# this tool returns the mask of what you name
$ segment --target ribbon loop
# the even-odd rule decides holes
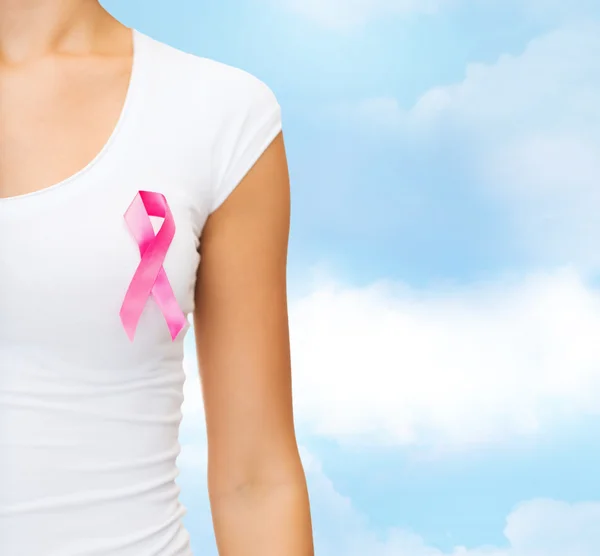
[[[126,223],[139,247],[141,259],[127,290],[120,312],[121,321],[129,338],[133,341],[138,323],[148,298],[152,296],[163,313],[173,341],[188,321],[178,304],[163,266],[164,259],[175,234],[175,223],[164,194],[147,191],[139,191],[124,215]],[[149,216],[165,218],[156,235]]]

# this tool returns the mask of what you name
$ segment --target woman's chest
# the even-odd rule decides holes
[[[6,211],[12,204],[0,205],[0,273],[2,280],[0,291],[0,343],[43,344],[66,350],[73,346],[90,345],[93,351],[103,352],[102,359],[111,350],[143,349],[173,340],[169,328],[175,319],[185,317],[193,310],[196,272],[199,262],[196,214],[185,197],[172,187],[162,187],[151,181],[142,191],[166,210],[161,211],[141,199],[139,189],[132,184],[121,187],[82,189],[79,194],[58,199],[64,193],[59,190],[43,193],[35,199],[41,205],[28,207],[27,198],[14,202],[22,205],[22,211]],[[44,204],[56,199],[55,205]]]

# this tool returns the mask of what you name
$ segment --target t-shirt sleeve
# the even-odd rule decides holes
[[[211,213],[218,209],[258,160],[282,129],[281,108],[272,90],[264,83],[254,76],[240,70],[234,70],[223,88],[220,101],[223,111],[222,122],[213,153],[214,157],[212,198],[210,208]]]

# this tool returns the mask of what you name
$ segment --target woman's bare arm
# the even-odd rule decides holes
[[[208,433],[208,485],[218,549],[221,556],[310,556],[314,555],[308,497],[304,473],[298,453],[293,421],[286,283],[286,271],[290,213],[289,180],[283,137],[280,133],[252,169],[218,210],[210,216],[202,235],[200,264],[197,283],[195,325]]]

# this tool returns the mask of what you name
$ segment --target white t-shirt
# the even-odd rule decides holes
[[[125,105],[113,134],[96,158],[76,175],[39,192],[0,200],[0,555],[9,556],[190,556],[189,536],[180,521],[185,511],[178,498],[176,457],[183,391],[183,340],[188,324],[173,341],[164,315],[154,297],[147,299],[132,342],[119,316],[125,294],[141,260],[140,250],[123,215],[140,190],[165,195],[176,229],[162,265],[180,309],[186,317],[193,309],[199,240],[207,216],[223,202],[281,130],[280,108],[270,88],[250,74],[218,62],[185,53],[135,31],[133,72]]]

